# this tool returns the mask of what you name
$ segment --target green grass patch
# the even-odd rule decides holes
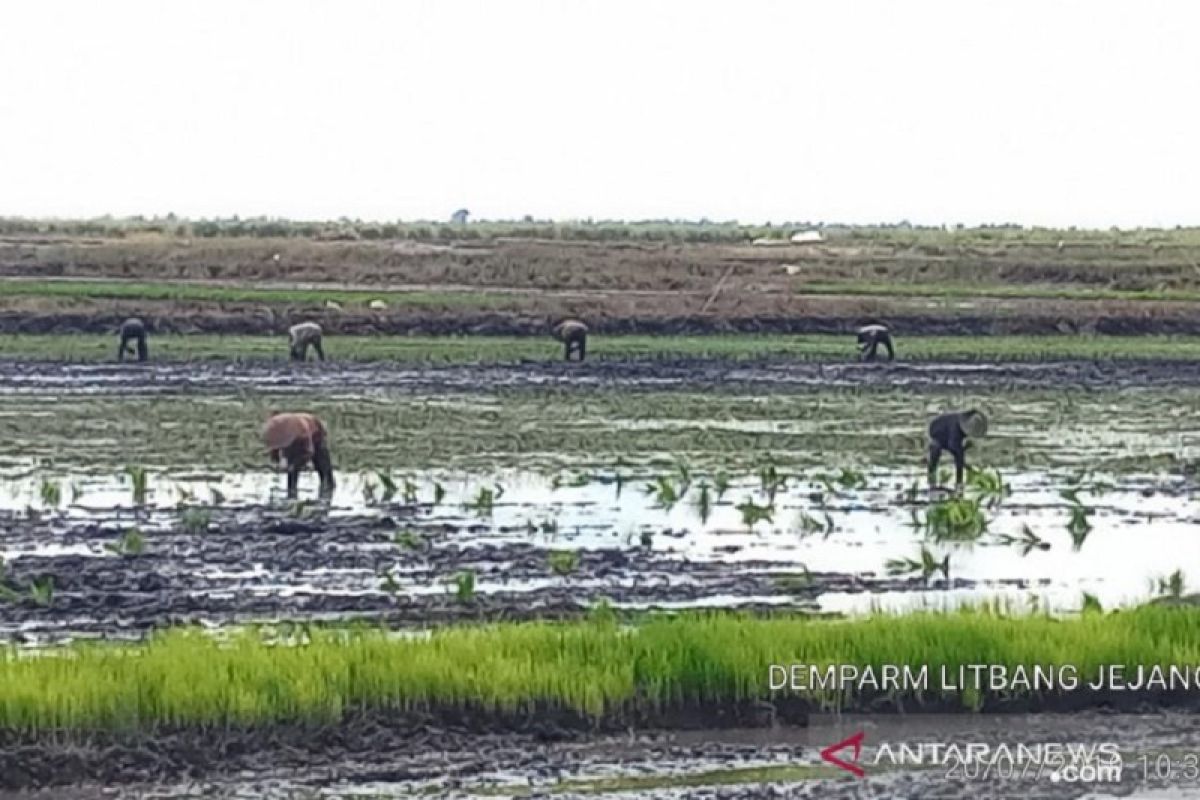
[[[1008,285],[987,283],[955,284],[939,281],[927,283],[859,283],[855,282],[837,283],[805,283],[795,291],[801,295],[851,295],[893,297],[927,297],[941,299],[961,299],[968,300],[973,298],[1087,300],[1152,301],[1191,302],[1200,301],[1200,291],[1183,289],[1120,289],[1080,286],[1041,284]]]
[[[504,712],[554,706],[598,718],[635,709],[643,711],[771,698],[768,681],[770,664],[852,664],[881,670],[884,665],[955,669],[962,664],[1073,665],[1083,680],[1092,679],[1100,665],[1184,665],[1200,663],[1200,609],[1148,606],[1115,614],[1089,614],[1069,619],[1006,616],[997,609],[871,617],[838,622],[794,617],[757,618],[728,612],[652,618],[630,630],[602,617],[575,623],[532,623],[440,628],[426,638],[397,638],[385,631],[299,627],[299,643],[277,644],[250,629],[221,642],[197,630],[175,630],[155,634],[146,644],[81,643],[31,659],[10,648],[0,663],[0,728],[34,731],[260,724],[287,721],[335,722],[355,710],[463,708]],[[856,697],[852,689],[836,694],[823,689],[804,696],[825,706],[850,706]],[[968,706],[980,698],[966,695],[959,697]]]
[[[71,280],[37,281],[15,280],[6,282],[4,292],[6,296],[41,297],[75,299],[111,299],[164,300],[219,303],[264,303],[321,305],[330,300],[342,305],[365,305],[375,298],[397,306],[450,307],[487,307],[497,304],[502,298],[482,292],[415,291],[409,292],[354,290],[331,288],[261,288],[188,283],[121,281],[77,281]]]
[[[896,335],[899,360],[1016,361],[1056,359],[1200,359],[1200,340],[1196,337],[1159,336],[1009,336],[969,337]],[[690,357],[739,359],[776,358],[850,361],[856,359],[855,338],[849,333],[842,335],[725,335],[703,336],[593,335],[589,341],[589,359],[605,359]],[[561,360],[562,346],[549,336],[340,336],[330,333],[325,340],[327,355],[331,360],[360,362],[381,361],[440,364],[517,362],[523,360]],[[152,336],[149,341],[153,361],[247,359],[287,360],[285,336],[228,336],[197,334]],[[0,358],[61,361],[116,361],[116,340],[114,336],[60,334],[38,335],[19,334],[0,337]]]

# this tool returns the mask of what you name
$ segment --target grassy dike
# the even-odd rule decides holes
[[[955,669],[961,664],[1074,665],[1080,677],[1079,699],[1101,665],[1200,665],[1200,609],[1148,606],[1115,614],[1088,613],[1070,620],[1039,616],[1013,617],[994,609],[872,617],[832,621],[790,617],[756,618],[727,612],[651,618],[632,628],[618,625],[609,613],[597,612],[583,622],[510,624],[440,628],[425,637],[398,637],[385,631],[299,628],[288,644],[276,644],[250,629],[219,640],[197,631],[167,630],[138,645],[84,643],[30,657],[13,647],[0,662],[0,729],[29,733],[333,722],[350,713],[393,710],[442,710],[485,715],[539,707],[577,713],[598,721],[760,699],[774,700],[767,687],[770,664],[852,664],[880,669],[886,665]],[[801,694],[798,699],[850,708],[865,698],[850,692]],[[965,708],[977,708],[985,698],[970,691],[949,698]]]

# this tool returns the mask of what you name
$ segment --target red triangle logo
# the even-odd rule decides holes
[[[833,754],[853,746],[853,761],[857,762],[860,757],[864,738],[864,732],[860,731],[844,740],[829,746],[820,751],[820,755],[823,760],[838,767],[848,771],[860,778],[865,776],[865,771],[855,763],[850,763],[842,760]]]

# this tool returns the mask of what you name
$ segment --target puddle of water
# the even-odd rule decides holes
[[[646,545],[656,552],[692,561],[728,564],[731,569],[758,570],[753,562],[772,562],[777,570],[885,575],[886,560],[915,556],[923,539],[911,525],[911,508],[897,501],[912,474],[893,472],[873,473],[866,489],[812,498],[826,488],[810,481],[793,481],[778,494],[773,521],[747,528],[736,505],[749,497],[764,503],[757,479],[736,480],[703,521],[696,503],[696,479],[680,503],[664,509],[647,490],[647,478],[629,478],[621,485],[594,479],[583,485],[559,485],[543,475],[510,470],[487,475],[449,472],[427,474],[414,482],[419,502],[431,503],[437,484],[446,493],[443,502],[421,517],[422,525],[442,521],[473,528],[459,533],[462,544],[531,542],[560,549],[610,549]],[[1181,568],[1186,576],[1200,574],[1200,548],[1181,546],[1196,539],[1200,505],[1190,492],[1157,476],[1125,476],[1107,481],[1117,487],[1093,501],[1092,531],[1077,553],[1066,528],[1070,515],[1055,476],[1029,473],[1007,476],[1013,493],[995,513],[981,544],[928,545],[939,556],[950,554],[950,578],[980,582],[976,589],[927,592],[827,594],[820,599],[823,609],[848,612],[942,604],[949,606],[1000,596],[1022,605],[1034,594],[1051,608],[1076,609],[1085,590],[1109,607],[1143,601],[1152,593],[1151,580]],[[179,501],[209,503],[214,489],[233,505],[283,500],[283,476],[267,472],[215,474],[150,475],[146,514],[137,519],[126,479],[116,476],[28,475],[0,484],[0,508],[14,511],[43,505],[40,494],[43,476],[60,481],[67,519],[116,519],[148,530],[170,524]],[[365,571],[358,575],[307,574],[277,588],[292,591],[377,591],[377,577]],[[334,516],[384,510],[364,504],[364,485],[379,485],[375,475],[342,473],[332,503]],[[13,559],[25,555],[105,555],[100,545],[65,545],[49,542],[32,548],[0,545],[0,558]],[[995,533],[1019,537],[1026,525],[1051,547],[1023,554],[1019,546],[985,546]],[[532,590],[555,582],[512,584],[481,579],[479,590]],[[468,508],[483,488],[499,495],[489,514]],[[406,568],[400,564],[394,574],[411,594],[446,590],[405,580]],[[833,524],[830,533],[804,534],[801,516]],[[316,498],[316,476],[305,472],[301,482],[301,498]],[[251,565],[244,577],[260,581],[270,578]],[[739,598],[699,600],[704,605],[734,604]]]

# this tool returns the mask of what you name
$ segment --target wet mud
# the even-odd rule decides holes
[[[1176,360],[1071,360],[1036,362],[918,362],[870,363],[803,361],[777,359],[665,358],[578,361],[522,361],[517,363],[420,366],[390,362],[359,363],[315,362],[295,365],[280,361],[213,362],[126,364],[59,364],[39,362],[0,361],[0,392],[102,395],[135,392],[142,394],[225,394],[247,390],[280,394],[326,390],[347,391],[385,390],[416,393],[507,390],[521,388],[726,391],[731,390],[810,391],[839,388],[934,390],[1022,390],[1056,388],[1106,389],[1200,386],[1200,363]]]
[[[817,611],[817,599],[822,593],[905,592],[971,588],[975,583],[959,578],[925,583],[914,578],[882,578],[870,573],[810,572],[803,585],[778,580],[779,574],[794,575],[796,563],[744,560],[733,570],[724,562],[692,560],[614,541],[613,548],[579,550],[570,574],[557,574],[550,563],[554,544],[482,542],[475,534],[492,529],[471,523],[422,520],[414,510],[397,507],[384,515],[297,520],[284,511],[261,508],[220,509],[204,532],[187,531],[176,512],[143,527],[145,546],[137,555],[112,552],[124,532],[136,525],[133,518],[72,524],[9,517],[0,523],[0,550],[7,554],[3,584],[16,596],[0,601],[0,640],[39,645],[80,637],[133,638],[167,625],[354,619],[397,627],[420,627],[447,622],[577,618],[602,600],[626,609],[700,605],[714,599],[747,610]],[[462,572],[474,573],[477,590],[471,598],[459,599],[453,581]],[[49,579],[55,588],[49,602],[36,598],[30,588]],[[408,537],[396,541],[400,524]]]
[[[585,797],[607,788],[603,796],[651,798],[793,798],[1138,797],[1150,790],[1177,790],[1161,797],[1190,797],[1200,784],[1184,775],[1160,776],[1142,767],[1139,759],[1169,752],[1176,761],[1195,751],[1200,737],[1200,715],[1166,711],[1125,714],[1093,711],[1074,714],[1006,714],[948,719],[943,715],[914,715],[896,723],[868,721],[862,763],[868,773],[861,778],[838,774],[820,761],[819,750],[841,738],[841,730],[818,722],[747,727],[744,719],[731,720],[731,725],[693,730],[627,732],[583,728],[567,719],[534,715],[504,721],[503,731],[494,724],[413,714],[350,715],[333,726],[276,726],[270,729],[162,730],[150,735],[96,734],[67,741],[8,736],[0,737],[0,798],[196,797],[495,797]],[[1114,742],[1121,748],[1123,767],[1120,779],[1103,786],[1056,781],[1040,770],[969,776],[948,767],[893,769],[876,767],[875,750],[881,741],[1004,744],[1051,742],[1090,744]]]

